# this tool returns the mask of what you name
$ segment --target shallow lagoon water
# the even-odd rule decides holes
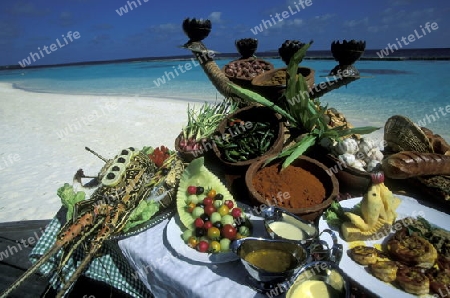
[[[345,114],[349,121],[359,124],[364,122],[374,125],[382,126],[389,117],[396,114],[404,115],[420,125],[426,126],[446,138],[450,137],[450,61],[428,61],[414,60],[412,61],[357,61],[355,65],[360,71],[363,78],[337,90],[332,91],[321,98],[321,102],[337,109]],[[207,101],[213,102],[222,97],[207,78],[197,61],[188,59],[184,60],[165,60],[54,67],[0,71],[0,81],[13,83],[15,87],[33,92],[43,92],[52,93],[147,97],[163,97],[202,102]],[[316,83],[325,81],[324,77],[337,64],[333,60],[311,60],[305,59],[300,65],[316,69]],[[285,66],[280,59],[268,59],[276,68]],[[220,68],[233,59],[217,60]]]

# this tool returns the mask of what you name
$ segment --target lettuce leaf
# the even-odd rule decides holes
[[[339,227],[345,222],[349,220],[347,216],[346,216],[342,207],[338,201],[333,201],[331,205],[329,207],[324,213],[324,217],[327,222],[330,226],[334,226]]]
[[[159,203],[152,200],[142,200],[137,207],[131,214],[130,217],[123,230],[126,232],[132,228],[146,222],[146,221],[150,220],[151,217],[159,211],[159,207],[160,205]]]
[[[60,187],[57,191],[57,195],[60,197],[62,205],[68,209],[66,216],[67,221],[71,219],[72,219],[73,215],[74,209],[75,204],[85,199],[85,193],[82,191],[78,191],[76,194],[73,188],[69,183],[65,183],[64,186]]]

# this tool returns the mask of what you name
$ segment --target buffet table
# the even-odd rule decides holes
[[[134,236],[119,241],[118,244],[123,254],[135,270],[138,277],[151,291],[155,297],[173,298],[186,297],[267,297],[267,295],[259,293],[248,286],[246,282],[247,273],[239,260],[224,263],[212,264],[195,262],[185,257],[187,251],[192,249],[187,246],[173,248],[168,241],[166,233],[168,224],[170,219],[166,219],[154,227]],[[255,224],[254,236],[263,236],[264,231],[261,225]]]

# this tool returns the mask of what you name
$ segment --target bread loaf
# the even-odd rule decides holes
[[[400,152],[389,156],[382,161],[382,168],[386,176],[392,179],[403,179],[420,176],[435,175],[450,175],[450,156],[448,155],[433,153],[422,153],[410,151],[402,151]]]

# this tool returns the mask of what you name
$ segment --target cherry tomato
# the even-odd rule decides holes
[[[192,213],[192,212],[196,206],[197,205],[193,203],[189,203],[186,208],[188,209],[186,210],[190,213]]]
[[[204,224],[204,223],[203,219],[199,218],[196,218],[194,222],[194,226],[197,228],[202,228]]]
[[[212,241],[210,244],[210,248],[213,253],[217,253],[220,252],[221,248],[220,243],[217,241]]]
[[[199,242],[197,246],[197,250],[200,252],[207,252],[209,248],[209,243],[206,241],[203,240]]]
[[[231,209],[235,206],[234,205],[233,201],[229,200],[225,200],[224,204],[227,206],[228,206],[229,209]]]
[[[225,224],[222,228],[221,233],[222,237],[226,238],[230,240],[234,240],[236,237],[237,231],[235,227],[234,227],[230,224]]]
[[[234,218],[238,218],[241,217],[242,212],[241,209],[237,208],[233,208],[231,212],[231,214]]]
[[[213,199],[209,197],[205,197],[203,200],[203,204],[206,206],[213,205]]]
[[[195,248],[197,245],[199,241],[198,241],[197,237],[193,236],[192,236],[188,238],[188,245],[193,248]]]
[[[207,196],[209,198],[213,199],[216,195],[216,191],[213,189],[212,189],[208,191]]]
[[[193,186],[189,186],[187,189],[188,194],[192,195],[196,194],[197,190],[197,187]]]
[[[212,240],[219,240],[220,238],[221,233],[219,229],[216,227],[210,227],[207,232],[207,236]]]
[[[203,226],[203,228],[208,230],[209,229],[212,227],[213,227],[213,225],[211,221],[206,221]]]
[[[223,216],[228,214],[230,209],[229,208],[227,205],[223,205],[221,206],[220,206],[217,210],[220,215]]]
[[[216,212],[216,208],[212,205],[208,205],[204,207],[204,211],[207,215],[211,217],[212,213]]]

